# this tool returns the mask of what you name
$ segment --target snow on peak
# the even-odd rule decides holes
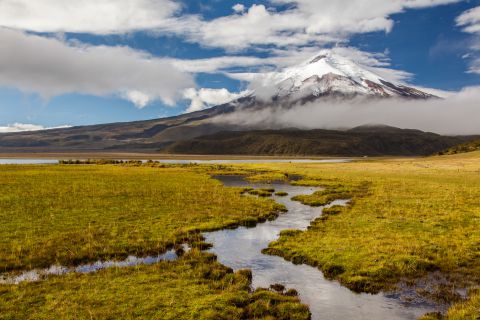
[[[308,97],[318,97],[333,94],[340,94],[348,96],[355,95],[368,95],[380,97],[397,96],[401,96],[413,98],[428,98],[432,96],[415,89],[399,84],[393,84],[371,71],[369,67],[364,66],[331,50],[323,50],[315,56],[297,66],[287,68],[280,73],[276,74],[274,83],[277,89],[277,97],[288,97],[292,99],[302,99]]]
[[[343,76],[351,79],[361,84],[365,79],[380,84],[382,79],[382,78],[351,60],[333,52],[328,50],[323,50],[318,55],[297,66],[288,68],[283,72],[282,81],[289,79],[293,80],[296,86],[301,85],[301,82],[316,75],[320,78],[325,75],[331,73]]]

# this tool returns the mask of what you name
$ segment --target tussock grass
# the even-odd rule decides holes
[[[249,289],[251,282],[251,274],[247,271],[234,272],[214,261],[214,256],[193,250],[176,262],[162,262],[156,265],[119,269],[109,269],[93,274],[72,274],[54,277],[40,283],[27,283],[16,286],[0,286],[0,319],[166,319],[209,319],[213,320],[220,319],[230,320],[241,319],[274,319],[285,320],[290,319],[307,320],[310,316],[307,306],[300,304],[298,298],[291,294],[281,294],[264,289],[251,293]]]
[[[317,191],[310,195],[299,195],[292,198],[293,200],[301,202],[303,204],[316,207],[319,206],[324,206],[335,200],[346,200],[354,198],[358,198],[368,195],[370,182],[351,183],[343,184],[335,180],[324,180],[318,179],[316,180],[301,180],[292,182],[293,185],[308,186],[314,186],[323,187],[323,190]]]
[[[256,173],[250,174],[247,178],[248,181],[253,182],[262,182],[269,183],[277,181],[287,181],[289,176],[279,172],[271,172],[266,172]]]
[[[252,189],[247,189],[245,192],[251,195],[257,196],[260,197],[270,197],[274,194],[275,190],[270,188],[255,189],[251,188]]]
[[[475,320],[479,319],[480,315],[480,290],[471,290],[469,299],[465,302],[455,305],[449,310],[444,318],[446,320]]]
[[[282,232],[278,241],[272,243],[265,253],[276,254],[297,263],[306,263],[320,268],[326,275],[357,291],[376,292],[394,287],[400,280],[413,282],[433,271],[440,272],[458,288],[480,283],[480,151],[466,154],[418,159],[385,160],[337,164],[298,164],[280,163],[264,165],[210,166],[105,165],[99,166],[0,166],[0,266],[2,270],[20,270],[47,266],[53,263],[71,264],[98,259],[164,252],[167,247],[188,240],[197,248],[205,246],[198,232],[242,225],[249,226],[266,219],[281,208],[269,199],[240,196],[248,190],[223,187],[207,174],[247,174],[257,181],[269,181],[301,175],[304,179],[291,183],[324,188],[310,196],[300,196],[295,199],[309,205],[323,205],[339,198],[354,200],[346,207],[332,207],[306,231],[290,230]],[[198,257],[186,256],[177,262],[134,268],[104,270],[98,274],[55,277],[45,282],[15,286],[0,286],[0,316],[9,319],[17,312],[33,319],[47,318],[48,312],[58,312],[58,319],[107,318],[107,312],[117,312],[121,318],[204,319],[305,319],[305,309],[298,304],[293,291],[286,297],[268,290],[249,293],[240,277],[249,278],[248,271],[235,275]],[[447,319],[476,319],[479,315],[480,295],[475,290],[468,301],[455,306],[446,314]]]
[[[353,201],[348,207],[327,209],[327,216],[317,220],[306,232],[282,233],[280,239],[272,244],[266,252],[282,256],[296,263],[306,263],[320,268],[327,276],[337,279],[353,290],[372,292],[391,288],[402,279],[418,279],[433,271],[438,271],[446,275],[458,287],[478,283],[480,278],[480,152],[470,154],[429,158],[373,161],[339,164],[269,164],[272,170],[305,176],[296,184],[324,186],[324,190],[309,196],[300,196],[295,199],[311,205],[323,205],[336,198],[352,197]],[[250,167],[262,169],[259,165]]]
[[[99,259],[122,258],[130,254],[141,255],[161,253],[176,243],[187,241],[201,243],[198,232],[236,226],[244,223],[250,225],[260,220],[265,220],[283,208],[270,200],[241,196],[241,190],[226,188],[200,170],[177,166],[161,168],[146,166],[85,165],[69,166],[0,166],[0,271],[15,271],[49,266],[53,264],[71,265]]]

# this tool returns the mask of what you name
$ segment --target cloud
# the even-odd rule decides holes
[[[245,9],[245,5],[238,3],[231,8],[237,13],[242,13],[244,12],[246,8]]]
[[[219,47],[234,51],[246,49],[252,46],[262,45],[260,46],[273,45],[282,47],[289,46],[299,46],[314,42],[318,44],[325,44],[341,40],[328,35],[324,35],[308,34],[304,32],[305,26],[305,22],[299,12],[290,10],[285,12],[280,12],[272,11],[263,5],[254,4],[242,14],[236,14],[219,18],[209,21],[198,21],[195,29],[185,33],[185,37],[192,42],[197,42],[209,47]]]
[[[170,62],[177,68],[185,72],[202,73],[216,73],[234,68],[258,67],[273,63],[273,59],[267,58],[261,58],[253,56],[223,56],[221,57],[216,57],[212,58],[183,60],[179,59],[171,59]]]
[[[254,46],[274,45],[279,47],[292,46],[300,47],[309,44],[318,45],[341,41],[352,34],[379,31],[389,32],[394,24],[390,16],[410,8],[423,8],[461,1],[461,0],[319,0],[270,0],[271,7],[261,4],[254,4],[248,8],[240,2],[233,6],[233,14],[208,20],[199,15],[184,14],[182,2],[173,0],[89,0],[75,1],[53,0],[0,0],[0,26],[26,31],[54,33],[59,32],[105,34],[121,34],[137,31],[152,31],[162,34],[174,33],[182,36],[189,40],[207,46],[225,48],[231,50],[239,50]],[[278,5],[290,4],[287,10],[277,10]]]
[[[300,47],[313,44],[317,46],[332,43],[345,42],[350,35],[354,34],[381,31],[390,32],[394,25],[391,15],[410,9],[429,7],[458,2],[462,0],[338,0],[272,0],[273,7],[268,7],[262,4],[254,4],[248,8],[238,6],[234,14],[207,21],[197,18],[189,17],[189,24],[183,22],[163,30],[183,34],[189,41],[197,42],[210,47],[219,47],[234,51],[238,51],[253,47],[270,45],[278,47]],[[289,10],[276,10],[275,6],[289,4]]]
[[[424,92],[435,96],[444,99],[449,98],[454,96],[459,93],[455,91],[450,91],[433,88],[424,87],[420,86],[415,86],[415,89],[417,89]]]
[[[54,0],[0,0],[0,26],[17,29],[38,32],[64,32],[106,34],[118,34],[141,30],[149,30],[165,26],[174,15],[179,12],[181,6],[177,1],[169,0],[82,0],[76,1]]]
[[[470,87],[454,94],[443,100],[434,99],[425,101],[420,101],[393,99],[382,99],[378,100],[366,99],[359,99],[348,101],[341,101],[325,100],[303,105],[299,105],[289,108],[274,106],[256,111],[241,111],[216,117],[213,121],[220,123],[228,123],[242,126],[275,129],[296,127],[302,129],[329,129],[350,128],[367,124],[383,124],[403,128],[411,128],[443,134],[480,134],[480,129],[478,119],[480,119],[480,108],[478,102],[480,98],[480,87]]]
[[[463,27],[463,31],[469,33],[473,34],[473,39],[471,40],[470,47],[471,53],[464,55],[465,59],[469,59],[470,65],[468,72],[473,73],[480,74],[480,6],[475,7],[462,13],[462,14],[456,18],[457,26]]]
[[[480,33],[480,6],[473,8],[462,13],[456,20],[458,26],[460,26],[464,27],[463,31],[470,33]]]
[[[235,51],[246,49],[251,47],[271,45],[278,47],[300,47],[313,44],[317,46],[329,43],[338,43],[348,40],[349,35],[377,31],[390,32],[394,25],[391,15],[402,12],[407,9],[430,7],[462,1],[460,0],[310,0],[270,0],[270,8],[263,4],[254,4],[247,8],[244,4],[238,3],[232,7],[232,14],[205,21],[201,15],[185,14],[181,2],[173,0],[90,0],[74,1],[52,0],[0,0],[0,26],[16,29],[37,32],[59,32],[104,34],[121,34],[137,31],[149,31],[160,34],[177,34],[192,42],[196,42],[209,47],[219,47]],[[287,9],[277,10],[278,6],[289,4]]]
[[[117,95],[125,97],[140,107],[144,107],[147,103],[158,99],[169,105],[174,105],[177,100],[181,98],[181,92],[186,88],[195,85],[191,75],[176,69],[167,59],[155,58],[143,52],[126,47],[92,46],[65,42],[57,39],[25,34],[19,31],[0,28],[0,86],[12,87],[17,88],[25,92],[36,92],[46,99],[56,96],[69,93],[80,93],[100,96]]]
[[[151,99],[149,95],[137,90],[131,90],[133,91],[128,91],[124,93],[123,97],[128,100],[130,101],[136,106],[141,109],[148,105]]]
[[[258,72],[273,71],[282,68],[298,64],[307,60],[319,52],[318,47],[304,47],[296,49],[268,49],[269,57],[262,57],[242,55],[232,55],[200,59],[170,59],[169,61],[177,68],[185,72],[198,73],[225,73],[235,79],[242,77],[246,69],[250,72]]]
[[[36,131],[54,129],[65,128],[72,127],[67,125],[55,127],[46,127],[39,125],[29,124],[17,123],[13,123],[15,124],[10,124],[6,126],[0,126],[0,133],[22,132],[27,131]]]
[[[344,45],[352,34],[379,31],[388,32],[395,26],[391,16],[407,9],[430,7],[457,2],[461,0],[269,0],[268,5],[254,4],[247,8],[244,4],[238,3],[232,7],[232,14],[208,20],[200,15],[185,14],[185,4],[175,0],[91,0],[73,1],[51,0],[0,0],[0,86],[15,87],[27,92],[35,92],[47,99],[57,95],[75,92],[101,96],[116,95],[133,102],[140,109],[157,99],[171,106],[184,96],[184,90],[195,86],[191,73],[223,73],[233,78],[253,83],[251,87],[256,88],[261,72],[271,76],[279,69],[296,64],[312,56],[321,46],[334,44]],[[208,47],[220,47],[232,52],[238,52],[252,48],[265,53],[263,58],[247,55],[225,56],[206,59],[184,60],[169,58],[156,58],[146,53],[126,47],[95,46],[21,32],[17,30],[40,33],[87,33],[101,35],[147,31],[151,34],[169,35],[175,34],[190,42],[195,42]],[[337,48],[382,76],[395,82],[408,81],[413,75],[389,68],[388,55],[366,53],[352,48]],[[465,13],[465,18],[459,18],[458,23],[469,32],[473,32],[472,25],[478,22],[475,13]],[[203,108],[211,104],[197,92],[193,104],[193,109]],[[480,71],[480,60],[472,62],[471,72]]]
[[[232,93],[225,89],[218,89],[202,88],[198,90],[193,88],[185,89],[184,96],[185,99],[191,100],[191,103],[189,107],[186,111],[186,113],[203,110],[203,109],[217,105],[223,104],[239,98],[248,94],[250,92],[245,91],[238,93]]]

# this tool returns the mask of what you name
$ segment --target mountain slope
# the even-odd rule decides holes
[[[480,139],[472,141],[471,141],[460,144],[439,152],[440,155],[448,155],[455,154],[472,152],[476,151],[480,151]]]
[[[46,151],[97,150],[107,150],[112,148],[121,149],[126,146],[123,150],[129,150],[131,145],[138,145],[136,149],[153,150],[163,142],[191,138],[227,129],[210,124],[206,120],[225,113],[233,112],[238,104],[250,104],[250,98],[243,98],[236,102],[219,106],[205,110],[173,117],[141,121],[82,126],[58,129],[0,134],[0,152],[31,151],[41,152]]]
[[[418,99],[427,99],[435,97],[416,89],[399,84],[394,84],[376,74],[367,67],[362,66],[348,59],[328,51],[322,51],[319,55],[299,65],[274,74],[270,73],[265,76],[264,85],[268,87],[273,85],[275,94],[270,101],[261,101],[252,93],[228,103],[205,110],[174,117],[126,123],[117,123],[67,128],[42,131],[0,134],[0,152],[33,151],[117,150],[153,151],[177,141],[190,140],[200,136],[208,135],[223,131],[241,131],[265,128],[262,124],[241,126],[211,120],[217,116],[238,111],[261,110],[272,107],[288,108],[292,106],[318,100],[339,99],[348,99],[358,97],[377,99],[399,98]]]
[[[179,141],[164,147],[159,151],[168,153],[183,154],[248,155],[304,156],[379,156],[383,155],[398,156],[413,156],[430,155],[455,145],[472,139],[472,137],[449,137],[421,131],[400,129],[386,126],[364,126],[345,131],[323,130],[316,130],[304,131],[295,129],[272,131],[223,132],[186,141]]]
[[[314,100],[319,97],[332,96],[341,96],[345,97],[362,96],[367,96],[381,98],[397,97],[415,99],[425,99],[434,98],[435,96],[401,84],[395,84],[385,79],[372,71],[367,67],[359,65],[355,62],[330,51],[322,51],[319,55],[297,66],[286,69],[282,72],[270,75],[265,82],[272,81],[278,89],[274,99],[287,99],[295,101]]]

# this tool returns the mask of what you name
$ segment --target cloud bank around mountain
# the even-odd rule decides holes
[[[285,108],[274,106],[256,111],[241,111],[216,117],[213,121],[220,123],[225,123],[250,127],[278,129],[283,128],[316,129],[335,129],[350,128],[367,124],[381,124],[403,128],[418,129],[442,134],[455,135],[461,135],[480,134],[479,120],[480,116],[480,110],[478,102],[480,101],[480,87],[469,87],[457,93],[451,94],[448,98],[440,100],[435,99],[425,101],[411,100],[381,99],[377,100],[360,98],[355,100],[345,101],[321,101]]]
[[[190,105],[186,111],[186,113],[198,111],[211,107],[229,102],[236,99],[249,93],[248,91],[237,93],[232,93],[225,89],[216,89],[202,88],[198,90],[194,88],[190,88],[184,91],[184,97],[191,101]]]

